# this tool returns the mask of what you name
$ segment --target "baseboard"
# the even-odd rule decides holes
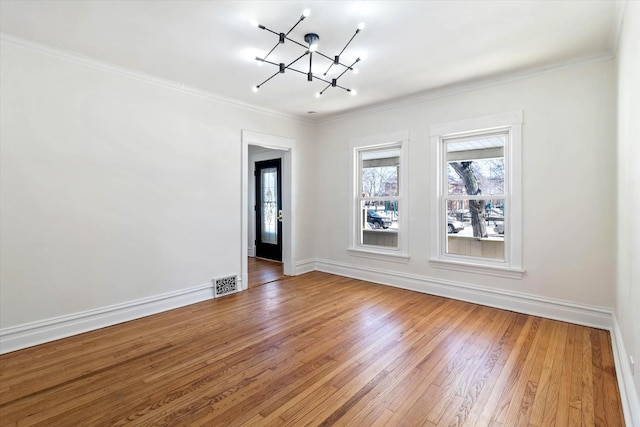
[[[6,353],[71,336],[155,314],[199,302],[214,298],[213,283],[200,286],[100,308],[6,328],[0,329],[0,354]]]
[[[633,376],[627,360],[628,354],[624,343],[616,316],[614,314],[613,319],[613,326],[611,332],[611,338],[617,377],[625,420],[626,426],[640,426],[640,398],[634,385]]]
[[[612,330],[612,312],[611,308],[581,304],[506,290],[495,289],[471,284],[388,270],[358,266],[321,259],[317,259],[315,263],[316,269],[320,271],[415,291],[474,303],[517,312],[532,315],[608,330]]]
[[[298,275],[307,273],[316,270],[315,260],[311,259],[296,262],[295,267],[295,275]]]

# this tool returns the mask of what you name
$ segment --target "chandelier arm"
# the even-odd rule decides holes
[[[359,59],[361,58],[357,58],[351,65],[351,66],[346,67],[345,69],[336,79],[336,80],[344,75],[347,71],[352,70],[353,70],[353,65],[354,65],[361,60]]]
[[[338,56],[342,55],[342,54],[353,40],[355,37],[360,31],[359,29],[357,30],[356,30],[352,37],[350,39],[342,50],[338,55]]]
[[[278,67],[281,65],[278,63],[276,63],[263,58],[256,57],[256,60],[270,64]],[[305,52],[305,53],[301,55],[296,59],[287,65],[286,64],[285,68],[289,68],[289,67],[309,53],[310,52]]]
[[[326,76],[327,74],[333,66],[334,64],[334,62],[332,62],[325,72],[322,74]]]
[[[334,59],[316,50],[315,53],[320,55],[325,58],[331,61],[335,64]],[[353,69],[350,67],[353,67],[342,63],[343,62],[339,62],[337,63],[347,69]],[[358,58],[358,60],[354,62],[354,64],[360,60]]]
[[[318,93],[321,95],[327,90],[331,87],[336,87],[344,90],[348,92],[351,92],[351,89],[343,87],[343,86],[338,85],[332,86],[334,85],[330,84],[326,87],[320,92]]]
[[[313,75],[313,78],[319,80],[328,84],[328,86],[333,86],[332,82],[329,81],[315,75]],[[307,73],[303,71],[287,66],[286,68],[292,71],[305,75],[307,75]],[[340,85],[335,84],[337,85],[334,86],[345,90],[350,92],[351,90]],[[325,87],[325,89],[323,91],[327,89]],[[279,64],[274,64],[277,65]]]
[[[349,65],[344,64],[344,63],[340,62],[337,64],[342,66],[346,69],[349,70],[353,70],[353,65],[361,60],[359,59],[361,58],[357,58],[357,59],[353,64]],[[334,64],[335,66],[335,63]]]
[[[340,75],[336,77],[336,80],[343,76],[347,71],[349,71],[350,68],[346,68]]]
[[[291,28],[285,35],[286,36],[288,36],[291,32],[298,24],[304,20],[304,16],[301,16],[300,18]]]
[[[319,95],[322,95],[330,86],[331,88],[331,86],[330,82],[323,90],[319,92]]]
[[[285,68],[288,68],[295,63],[305,56],[311,52],[307,51],[305,53],[301,55],[296,59],[288,64]]]
[[[334,58],[332,58],[316,50],[315,53],[316,53],[325,58],[331,61],[334,61]]]
[[[337,64],[343,66],[346,70],[350,70],[349,69],[353,70],[352,66],[349,66],[344,64],[340,62]],[[328,68],[323,74],[326,75],[333,66],[333,65],[337,65],[333,61]],[[341,75],[345,73],[343,71],[343,73]],[[356,62],[358,62],[357,60]]]
[[[340,88],[349,92],[351,92],[351,89],[349,89],[340,85],[339,86],[336,82],[335,86],[334,83],[326,80],[320,77],[318,77],[314,75],[313,78],[324,82],[328,84],[328,87],[325,88],[321,93],[323,92],[329,87],[336,87]]]
[[[307,51],[296,59],[284,67],[285,68],[305,75],[307,74],[303,72],[289,67],[309,53],[308,51]],[[277,75],[281,73],[282,72],[278,71],[275,73],[267,79],[258,85],[257,84],[257,88],[259,88]],[[255,57],[257,58],[255,59],[275,66],[280,67],[280,64],[269,61],[265,59]]]
[[[277,63],[272,62],[268,60],[262,58],[256,57],[256,60],[267,63],[272,65],[279,66],[279,64]]]
[[[306,49],[308,49],[308,46],[301,43],[295,40],[288,37],[284,37],[291,42],[300,46]]]
[[[332,82],[326,80],[320,77],[318,77],[314,75],[313,77],[318,80],[322,81],[328,84],[329,85],[333,84],[332,83]]]
[[[279,36],[280,33],[274,31],[262,25],[260,25],[259,28],[267,31],[270,32],[275,35]]]
[[[277,48],[280,43],[276,43],[276,45],[264,56],[264,60],[265,59]]]
[[[303,71],[293,68],[287,67],[287,69],[288,69],[295,72],[305,75],[307,75],[307,73]]]
[[[259,88],[280,73],[278,70],[276,73],[275,73],[264,81],[258,85],[257,84],[257,88]]]

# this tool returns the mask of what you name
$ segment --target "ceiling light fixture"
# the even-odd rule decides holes
[[[321,96],[325,91],[331,87],[337,87],[355,95],[356,91],[342,86],[338,84],[338,79],[343,76],[347,71],[358,72],[352,67],[362,59],[359,57],[350,65],[346,65],[341,62],[340,57],[355,37],[364,27],[364,23],[360,24],[353,35],[346,44],[340,53],[331,57],[322,53],[317,50],[320,38],[318,34],[314,33],[308,33],[304,35],[304,44],[289,37],[294,28],[310,14],[309,9],[305,9],[299,19],[286,33],[274,31],[260,24],[253,19],[251,22],[253,26],[271,33],[278,37],[278,41],[274,47],[263,57],[256,56],[255,60],[261,64],[266,62],[279,68],[275,73],[258,85],[253,87],[253,91],[256,92],[266,83],[279,74],[284,74],[287,69],[307,76],[308,81],[318,80],[327,83],[327,86],[322,90],[316,93],[316,97]],[[304,53],[288,63],[278,63],[272,62],[267,59],[272,52],[280,45],[285,43],[287,40],[296,45],[300,46],[305,49]],[[343,71],[335,78],[327,80],[312,73],[312,62],[314,53],[331,62],[326,70],[323,74],[323,78],[334,66],[343,68]],[[307,55],[309,55],[309,67],[307,72],[291,67]]]

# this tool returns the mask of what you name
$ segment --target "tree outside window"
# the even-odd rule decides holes
[[[444,194],[446,213],[447,217],[468,224],[469,229],[458,233],[457,237],[491,238],[500,240],[504,240],[504,224],[505,176],[504,149],[509,134],[503,133],[478,135],[468,138],[444,139],[446,150],[446,189]],[[453,249],[449,248],[447,252],[451,253]]]

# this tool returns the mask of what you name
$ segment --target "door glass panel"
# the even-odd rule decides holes
[[[261,170],[261,185],[262,203],[261,210],[262,214],[261,243],[277,244],[277,202],[278,198],[277,179],[277,168],[266,168]]]

